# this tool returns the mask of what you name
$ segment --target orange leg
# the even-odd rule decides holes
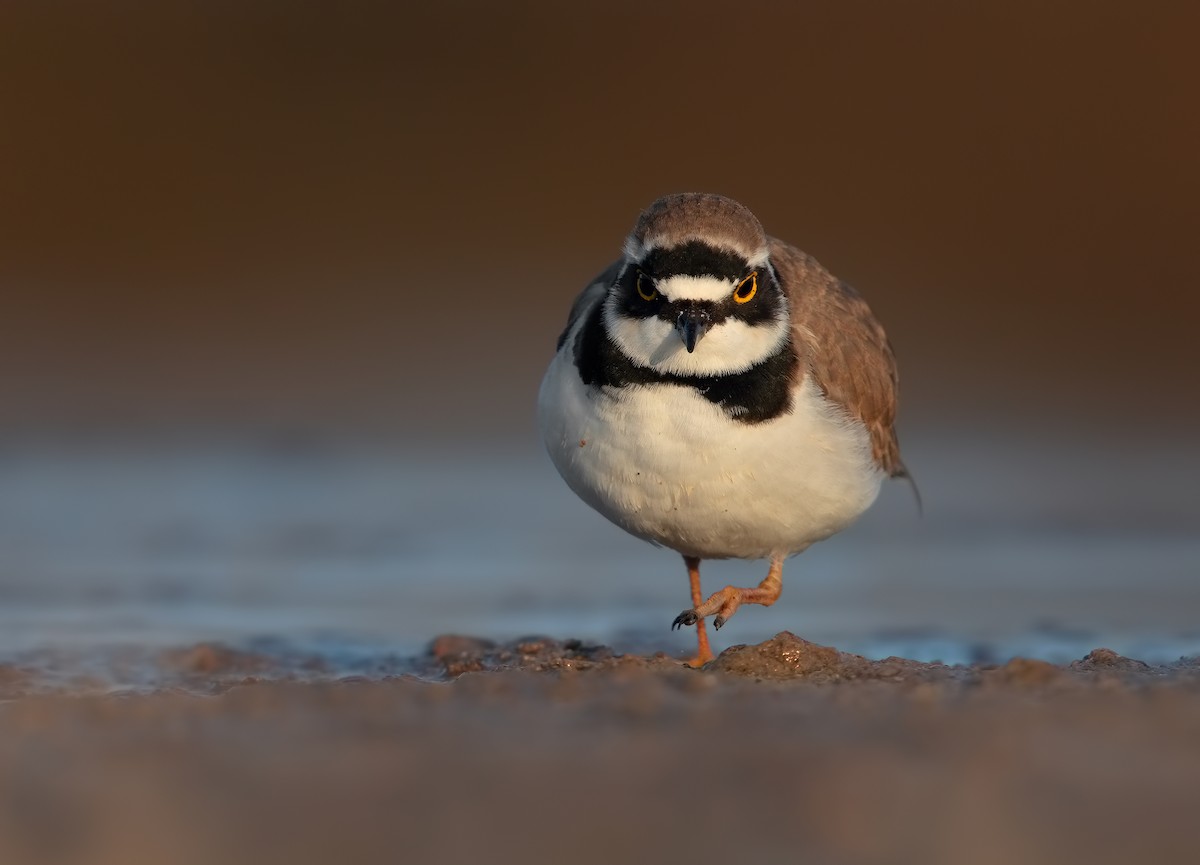
[[[708,640],[704,620],[697,620],[696,626],[698,645],[698,654],[687,662],[688,666],[699,667],[712,660],[713,656]],[[702,596],[699,571],[700,559],[685,556],[684,560],[688,570],[690,585],[691,597],[694,607],[700,605]]]
[[[715,629],[720,629],[742,604],[749,603],[770,606],[779,598],[782,588],[781,578],[783,557],[776,557],[771,560],[768,576],[755,588],[741,588],[728,586],[710,596],[703,604],[698,603],[698,576],[693,582],[693,609],[683,611],[673,622],[673,628],[694,624],[700,632],[706,616],[717,614],[713,622]],[[708,643],[703,639],[702,646]]]

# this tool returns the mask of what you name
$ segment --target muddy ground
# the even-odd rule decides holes
[[[278,659],[207,643],[161,656],[166,681],[155,690],[95,696],[49,687],[19,666],[0,670],[0,863],[148,863],[600,863],[655,862],[1167,863],[1200,861],[1200,658],[1155,667],[1100,649],[1065,667],[1021,658],[999,666],[952,667],[894,659],[870,661],[782,634],[760,645],[733,647],[700,672],[664,655],[620,655],[606,647],[533,638],[502,645],[467,637],[439,637],[421,659],[386,659],[372,675],[324,676],[320,659]]]

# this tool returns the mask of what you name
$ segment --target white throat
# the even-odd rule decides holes
[[[624,354],[636,365],[675,375],[722,375],[743,372],[777,352],[786,341],[790,325],[785,311],[778,317],[768,322],[752,325],[737,319],[728,319],[711,327],[695,346],[695,350],[689,354],[673,324],[658,317],[632,318],[621,315],[614,298],[610,296],[604,303],[603,320],[606,331]]]

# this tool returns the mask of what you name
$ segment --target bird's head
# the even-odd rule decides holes
[[[641,366],[676,375],[721,375],[744,371],[777,351],[789,335],[787,302],[769,259],[768,240],[759,222],[749,210],[728,198],[707,194],[677,194],[658,199],[641,216],[625,243],[624,265],[608,293],[604,307],[604,325],[609,336],[630,360]]]

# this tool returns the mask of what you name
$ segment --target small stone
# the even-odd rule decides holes
[[[513,647],[517,653],[528,656],[542,653],[553,646],[554,641],[544,637],[526,637],[517,641]]]
[[[1021,657],[1016,657],[993,672],[993,676],[1008,683],[1026,685],[1036,685],[1047,684],[1060,678],[1063,671],[1058,667],[1045,661]]]
[[[487,639],[451,634],[444,634],[434,638],[428,646],[427,654],[439,660],[481,655],[495,648],[495,643]]]
[[[185,672],[203,674],[208,674],[259,671],[269,666],[269,661],[264,657],[217,643],[200,643],[190,648],[168,652],[164,658],[165,664]]]
[[[768,641],[753,646],[739,645],[727,649],[716,659],[708,665],[707,669],[766,679],[808,678],[817,681],[834,681],[849,678],[860,678],[871,663],[861,656],[840,652],[833,648],[808,642],[785,630]]]
[[[1122,656],[1110,649],[1104,648],[1096,648],[1082,659],[1071,663],[1070,669],[1081,672],[1143,672],[1151,669],[1149,665],[1141,661]]]

